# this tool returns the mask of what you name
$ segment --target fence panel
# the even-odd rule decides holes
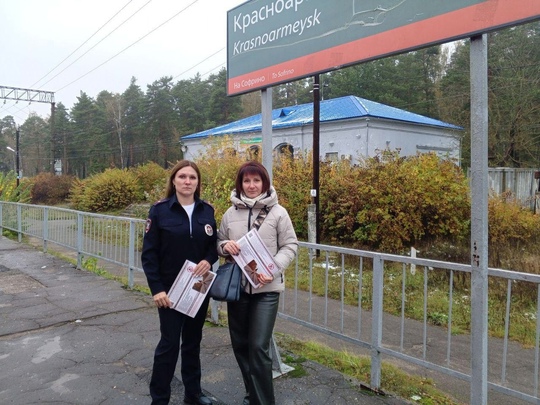
[[[513,198],[520,202],[523,206],[532,210],[536,210],[536,206],[537,194],[539,190],[539,179],[535,179],[535,173],[540,171],[540,169],[528,168],[530,169],[498,167],[500,168],[488,168],[488,179],[489,189],[496,195],[502,195],[509,192]],[[466,175],[470,178],[469,168]]]

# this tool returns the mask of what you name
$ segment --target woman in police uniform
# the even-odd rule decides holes
[[[152,404],[169,404],[171,392],[171,383],[179,356],[181,351],[181,374],[185,391],[184,402],[188,404],[212,405],[211,400],[202,393],[201,384],[200,345],[202,337],[202,331],[208,307],[208,297],[194,318],[190,317],[170,308],[172,304],[167,294],[185,261],[189,260],[197,264],[193,272],[197,276],[202,276],[211,270],[213,263],[217,261],[216,244],[216,224],[213,207],[200,199],[201,177],[197,165],[191,161],[181,160],[171,170],[166,189],[166,197],[153,205],[149,211],[144,238],[141,258],[144,271],[159,314],[161,338],[155,350],[153,370],[150,385]]]

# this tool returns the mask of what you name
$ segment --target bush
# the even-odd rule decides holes
[[[312,159],[311,154],[304,155],[299,155],[293,159],[283,159],[274,165],[273,176],[273,183],[278,195],[279,201],[287,210],[291,218],[293,225],[298,237],[307,240],[308,236],[307,224],[308,216],[307,214],[308,206],[311,202],[310,190],[312,189]]]
[[[535,273],[539,272],[538,265],[534,266],[526,263],[530,257],[539,254],[540,232],[540,217],[529,210],[522,207],[519,203],[508,197],[508,195],[492,196],[488,202],[489,236],[490,265],[498,267],[502,265],[514,269],[522,267],[531,268],[535,268]],[[502,262],[504,257],[507,262]]]
[[[225,137],[217,140],[211,139],[207,142],[205,151],[195,160],[201,172],[202,180],[202,197],[214,206],[216,214],[216,219],[219,223],[223,214],[231,205],[230,199],[231,193],[235,186],[235,180],[238,169],[246,160],[243,155],[229,152],[233,150],[233,142],[231,138]],[[284,158],[279,162],[275,160],[273,168],[273,184],[277,192],[280,204],[288,210],[295,229],[299,237],[307,238],[307,206],[310,202],[309,191],[311,187],[311,157],[309,156],[290,159]]]
[[[74,181],[74,177],[66,175],[57,175],[48,172],[44,172],[37,175],[31,179],[32,186],[31,189],[31,202],[34,204],[55,205],[64,202],[68,199],[71,187]]]
[[[320,229],[322,242],[373,250],[402,253],[414,246],[424,249],[424,254],[434,258],[462,261],[471,256],[466,252],[470,235],[470,193],[468,181],[460,169],[448,160],[442,160],[431,153],[401,159],[398,153],[388,152],[377,158],[367,159],[358,165],[350,165],[349,161],[322,162],[320,168]],[[162,197],[168,172],[154,162],[128,170],[112,169],[84,180],[73,180],[69,200],[75,209],[99,212],[119,210],[138,202],[152,202]],[[506,196],[489,199],[489,220],[490,266],[497,266],[501,261],[500,257],[511,258],[513,266],[528,267],[533,254],[540,253],[540,217],[521,207]],[[226,209],[230,208],[230,194],[233,189],[236,172],[245,159],[243,154],[231,153],[233,142],[229,137],[209,141],[205,151],[196,160],[202,175],[202,197],[214,206],[218,223]],[[299,239],[307,240],[307,213],[312,185],[312,157],[300,154],[291,159],[283,158],[273,164],[273,182],[281,204],[288,210]],[[47,189],[53,189],[52,183],[57,180],[44,173],[32,180],[37,197],[38,183]],[[14,196],[13,181],[11,177],[0,183],[3,196]],[[21,183],[21,191],[30,181]],[[509,257],[509,249],[518,252]],[[435,245],[442,248],[435,252]]]
[[[425,238],[430,239],[440,237],[462,239],[468,235],[470,208],[467,180],[461,171],[452,162],[440,159],[434,154],[425,154],[404,159],[395,154],[385,154],[384,159],[374,158],[365,160],[364,164],[357,166],[351,166],[345,161],[329,165],[324,168],[321,185],[321,212],[324,217],[324,236],[332,241],[366,246],[372,249],[393,252],[401,252]]]
[[[147,163],[136,167],[132,169],[137,181],[143,192],[145,202],[146,201],[152,203],[161,199],[164,195],[166,185],[168,177],[168,171],[156,163],[152,162]]]
[[[26,178],[21,179],[18,188],[16,184],[17,180],[16,172],[12,171],[5,174],[0,172],[0,200],[5,201],[28,203],[30,202],[30,192],[32,184],[30,180]]]
[[[231,192],[234,188],[236,175],[238,169],[246,160],[237,153],[232,153],[232,138],[225,137],[218,140],[210,139],[205,150],[196,160],[196,162],[201,172],[202,181],[201,190],[201,197],[214,206],[216,219],[219,224],[224,213],[231,205],[230,198]]]
[[[108,169],[104,172],[93,176],[84,180],[76,180],[70,194],[70,202],[74,209],[91,212],[104,212],[121,209],[125,208],[131,204],[143,200],[144,196],[141,188],[134,173],[124,169]]]
[[[362,165],[353,166],[347,160],[336,162],[322,162],[320,168],[320,198],[319,203],[321,240],[344,245],[393,252],[401,252],[424,240],[443,239],[463,240],[469,233],[470,205],[467,179],[459,168],[449,161],[439,159],[436,155],[424,155],[403,159],[396,153],[386,153],[382,158],[366,159]],[[312,156],[299,154],[292,159],[283,158],[273,164],[273,182],[281,203],[288,211],[298,236],[307,240],[307,210],[311,202],[310,191],[312,187]],[[205,151],[196,161],[202,171],[203,195],[216,209],[216,217],[219,222],[223,213],[230,205],[230,193],[233,188],[236,172],[245,159],[237,154],[225,152],[232,149],[232,141],[228,139],[216,141],[210,140]]]

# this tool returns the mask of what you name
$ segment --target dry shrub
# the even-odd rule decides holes
[[[65,202],[69,196],[70,190],[75,179],[73,176],[65,175],[57,175],[47,172],[39,173],[39,174],[32,178],[31,201],[33,204],[56,205]]]
[[[97,174],[84,180],[76,180],[70,194],[70,202],[75,209],[90,212],[105,212],[123,209],[132,204],[143,200],[143,193],[134,173],[125,169],[107,169],[104,173]]]
[[[537,257],[540,252],[540,217],[528,209],[524,208],[517,202],[506,195],[493,196],[489,199],[488,206],[489,240],[490,265],[496,267],[504,266],[506,268],[530,272],[537,272],[539,266],[530,266],[530,255]]]
[[[195,160],[201,172],[202,181],[201,186],[201,197],[214,206],[216,219],[219,223],[224,213],[231,206],[230,196],[234,186],[237,170],[246,160],[242,154],[234,152],[235,149],[232,138],[225,136],[226,137],[211,138],[206,141],[204,151]]]
[[[312,188],[312,158],[311,154],[300,154],[293,159],[286,157],[275,163],[273,171],[273,184],[277,192],[280,204],[286,208],[290,216],[297,234],[299,238],[307,239],[308,234],[307,227],[307,207],[311,202],[310,191]]]
[[[145,201],[153,203],[163,197],[168,177],[168,171],[153,161],[147,163],[130,169],[134,174],[143,192]]]
[[[451,161],[442,160],[433,154],[425,154],[407,158],[400,158],[398,154],[387,153],[383,157],[366,159],[361,165],[351,166],[345,161],[330,165],[321,185],[321,212],[324,217],[324,231],[327,239],[350,245],[360,244],[372,249],[393,252],[401,252],[425,238],[430,239],[441,237],[463,239],[468,234],[470,206],[467,181],[463,173]]]

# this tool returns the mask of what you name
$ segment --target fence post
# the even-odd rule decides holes
[[[49,234],[48,221],[49,210],[48,207],[44,207],[43,210],[43,249],[44,253],[47,253],[48,247],[48,238]]]
[[[212,299],[210,299],[210,313],[211,321],[216,325],[220,324],[219,323],[219,312],[221,303]],[[216,272],[219,267],[219,260],[212,264],[212,272]]]
[[[83,235],[83,217],[81,212],[77,213],[77,267],[78,269],[82,269],[82,265]]]
[[[17,214],[17,225],[18,241],[19,243],[22,242],[22,208],[20,204],[17,204],[16,210]]]
[[[372,321],[371,356],[371,376],[370,385],[372,389],[379,390],[381,385],[381,357],[380,348],[382,341],[382,328],[383,306],[383,289],[384,285],[383,262],[382,258],[377,254],[373,259],[373,278]]]
[[[135,240],[135,224],[133,220],[129,220],[129,235],[128,268],[128,286],[130,289],[133,288],[134,282],[135,252],[136,247]]]

